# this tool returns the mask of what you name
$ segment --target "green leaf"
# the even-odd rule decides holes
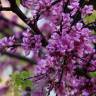
[[[89,72],[89,76],[92,77],[96,77],[96,71],[94,72]]]
[[[96,19],[96,11],[94,11],[91,15],[87,16],[84,18],[84,22],[87,24],[95,21]]]
[[[20,0],[16,0],[16,3],[19,7],[20,4]]]
[[[2,80],[0,77],[0,82],[1,84]]]
[[[0,39],[4,37],[2,36],[4,35],[0,34]]]
[[[17,73],[17,72],[13,74],[12,75],[12,82],[14,83],[14,87],[17,89],[22,88],[23,90],[27,87],[33,88],[32,87],[32,81],[28,79],[26,80],[23,79],[27,78],[31,76],[30,72],[24,71],[23,72]]]

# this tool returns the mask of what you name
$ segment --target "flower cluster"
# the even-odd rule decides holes
[[[48,85],[50,86],[45,86],[46,89],[48,87],[48,90],[52,90],[54,89],[57,95],[60,96],[80,96],[78,95],[86,96],[90,96],[96,93],[96,83],[95,78],[91,78],[88,74],[91,70],[92,71],[96,69],[95,63],[96,65],[95,56],[95,51],[93,43],[96,39],[96,38],[92,39],[92,35],[91,30],[87,27],[83,21],[83,18],[88,15],[92,14],[93,10],[93,6],[89,5],[81,4],[79,0],[38,0],[40,1],[34,0],[35,1],[29,0],[23,0],[22,3],[25,6],[32,9],[32,13],[35,12],[35,15],[33,14],[35,16],[40,15],[39,20],[42,20],[44,17],[46,22],[48,22],[46,26],[43,26],[42,30],[40,31],[44,32],[46,31],[45,35],[46,34],[49,33],[48,41],[48,45],[46,47],[42,46],[43,49],[46,50],[43,54],[46,54],[42,57],[39,57],[39,59],[35,68],[35,74],[46,74],[48,83]],[[33,38],[31,34],[26,32],[25,34],[24,32],[23,44],[25,48],[28,52],[29,54],[30,49],[38,43],[38,45],[41,45],[40,40],[38,41],[38,40],[34,41],[36,44],[34,43],[33,45]],[[78,16],[80,17],[75,17]],[[40,95],[35,95],[38,96]]]
[[[23,32],[23,34],[21,35],[23,35],[22,39],[23,43],[22,41],[22,47],[24,48],[26,55],[30,55],[29,54],[32,50],[38,52],[40,50],[41,46],[41,36],[40,35],[36,35],[32,36],[33,35],[29,32],[31,31],[26,30],[28,31]]]
[[[92,5],[86,5],[86,3],[81,0],[21,0],[23,6],[29,9],[31,9],[32,13],[32,15],[35,19],[34,20],[34,24],[32,24],[33,29],[35,29],[35,31],[41,31],[39,32],[35,32],[35,34],[32,34],[31,29],[26,31],[22,31],[22,37],[20,41],[21,49],[25,49],[24,50],[27,56],[28,55],[32,52],[34,53],[34,56],[30,58],[37,60],[36,61],[37,65],[34,66],[34,74],[37,75],[32,78],[33,82],[35,82],[34,87],[35,85],[35,93],[30,91],[24,93],[23,96],[25,96],[28,92],[33,96],[34,93],[34,96],[49,96],[52,90],[56,93],[56,96],[94,96],[95,93],[96,95],[96,78],[90,76],[90,73],[96,71],[96,48],[95,50],[94,45],[96,42],[96,36],[93,36],[92,30],[91,30],[89,26],[89,25],[93,23],[87,24],[83,21],[85,17],[92,14],[93,10],[94,10]],[[15,41],[13,36],[8,38],[4,38],[4,39],[0,41],[0,51],[3,47],[8,46],[13,46]],[[46,40],[47,44],[43,46],[43,40]],[[44,23],[42,26],[42,22]],[[29,26],[31,25],[29,22]]]
[[[0,51],[2,51],[6,49],[7,49],[7,51],[15,52],[13,51],[15,51],[15,47],[14,46],[16,42],[15,37],[13,36],[9,36],[11,37],[5,37],[0,40]]]

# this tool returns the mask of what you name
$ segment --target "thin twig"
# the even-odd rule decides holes
[[[2,55],[6,55],[12,58],[17,58],[15,59],[23,60],[27,62],[28,62],[33,65],[37,63],[33,60],[20,55],[21,54],[12,53],[4,51],[3,51],[1,52],[0,52]]]
[[[0,7],[0,11],[11,11],[10,7]]]
[[[10,24],[12,24],[16,26],[22,28],[20,29],[26,30],[26,27],[23,26],[13,21],[9,21],[8,19],[3,17],[4,16],[0,16],[0,19],[5,21],[6,22]]]

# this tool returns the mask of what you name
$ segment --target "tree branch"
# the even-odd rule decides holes
[[[42,45],[45,46],[48,44],[47,40],[45,38],[42,33],[42,31],[41,33],[39,29],[38,28],[37,23],[36,21],[33,25],[30,19],[30,22],[28,19],[19,8],[16,3],[16,0],[9,0],[11,7],[11,11],[13,12],[21,18],[21,20],[22,20],[31,28],[32,32],[32,34],[40,34],[42,37]]]
[[[0,19],[5,21],[6,22],[10,24],[12,24],[16,26],[22,28],[20,29],[26,30],[26,28],[25,27],[21,25],[16,23],[17,22],[11,21],[10,21],[6,18],[5,18],[2,16],[0,16]]]
[[[19,54],[14,54],[9,52],[3,51],[1,52],[0,52],[3,56],[4,55],[8,56],[12,58],[14,58],[25,61],[33,65],[37,63],[34,61],[34,60],[26,58],[26,57],[18,55]]]
[[[0,7],[0,11],[11,11],[10,7]]]

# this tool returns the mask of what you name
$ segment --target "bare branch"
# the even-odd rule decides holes
[[[0,11],[11,11],[10,7],[0,7]]]
[[[8,56],[12,58],[14,58],[25,61],[33,65],[37,63],[34,61],[34,60],[26,58],[26,57],[19,55],[21,54],[18,54],[14,53],[16,54],[4,51],[2,51],[1,54],[4,55]]]

